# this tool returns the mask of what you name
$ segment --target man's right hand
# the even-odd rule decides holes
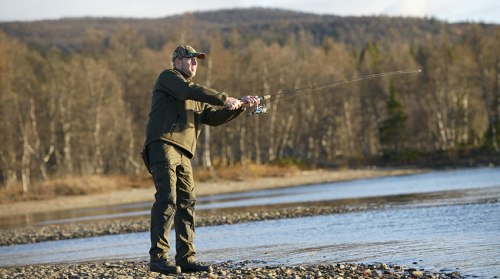
[[[243,104],[241,100],[231,97],[227,97],[226,102],[224,106],[226,108],[230,110],[235,110],[241,107],[242,103]]]

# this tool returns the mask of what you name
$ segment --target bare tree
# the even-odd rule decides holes
[[[126,140],[128,144],[126,151],[125,168],[128,172],[134,173],[138,173],[142,165],[139,162],[138,151],[142,142],[139,138],[143,139],[143,124],[137,123],[137,119],[143,114],[142,111],[146,109],[148,104],[142,96],[143,88],[149,88],[151,85],[145,83],[145,79],[140,79],[145,75],[141,71],[142,50],[145,46],[145,39],[138,31],[129,27],[125,27],[115,34],[110,41],[110,47],[108,53],[111,67],[118,77],[122,85],[124,94],[123,96],[126,109],[125,122],[127,134]],[[145,102],[136,102],[140,100]]]

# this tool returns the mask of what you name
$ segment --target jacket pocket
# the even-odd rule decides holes
[[[164,133],[167,133],[171,135],[178,129],[179,118],[180,118],[178,114],[176,117],[176,120],[173,122],[167,120],[165,121],[163,131],[164,129]]]
[[[169,133],[172,135],[174,132],[177,126],[177,123],[173,123],[170,129]]]

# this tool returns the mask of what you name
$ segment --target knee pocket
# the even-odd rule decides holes
[[[168,215],[174,215],[177,209],[177,206],[173,203],[167,203],[165,210],[165,214]]]
[[[183,209],[187,209],[194,208],[196,201],[195,199],[185,199],[187,200],[183,200],[179,201],[179,206]]]

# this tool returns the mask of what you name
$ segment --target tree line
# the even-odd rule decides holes
[[[497,25],[485,32],[480,24],[467,24],[458,40],[445,31],[415,40],[388,41],[383,39],[374,39],[359,45],[354,45],[324,33],[320,36],[302,29],[275,37],[247,36],[236,28],[229,31],[214,29],[203,37],[193,30],[194,18],[188,17],[180,26],[168,31],[170,37],[152,47],[140,29],[125,25],[108,35],[95,28],[87,28],[79,50],[63,50],[55,47],[42,49],[0,32],[0,141],[0,182],[3,187],[20,187],[26,193],[34,182],[67,176],[120,174],[133,175],[145,171],[139,155],[143,142],[152,89],[157,76],[163,69],[171,67],[171,53],[179,43],[186,42],[209,55],[200,64],[195,81],[237,97],[249,94],[263,95],[335,81],[355,78],[377,73],[422,69],[422,73],[374,79],[336,86],[291,98],[279,98],[268,104],[268,114],[240,118],[224,126],[204,129],[193,165],[209,167],[214,164],[230,166],[239,163],[254,162],[259,164],[282,160],[332,164],[340,160],[429,153],[467,148],[488,150],[499,154],[500,130],[500,29]]]

